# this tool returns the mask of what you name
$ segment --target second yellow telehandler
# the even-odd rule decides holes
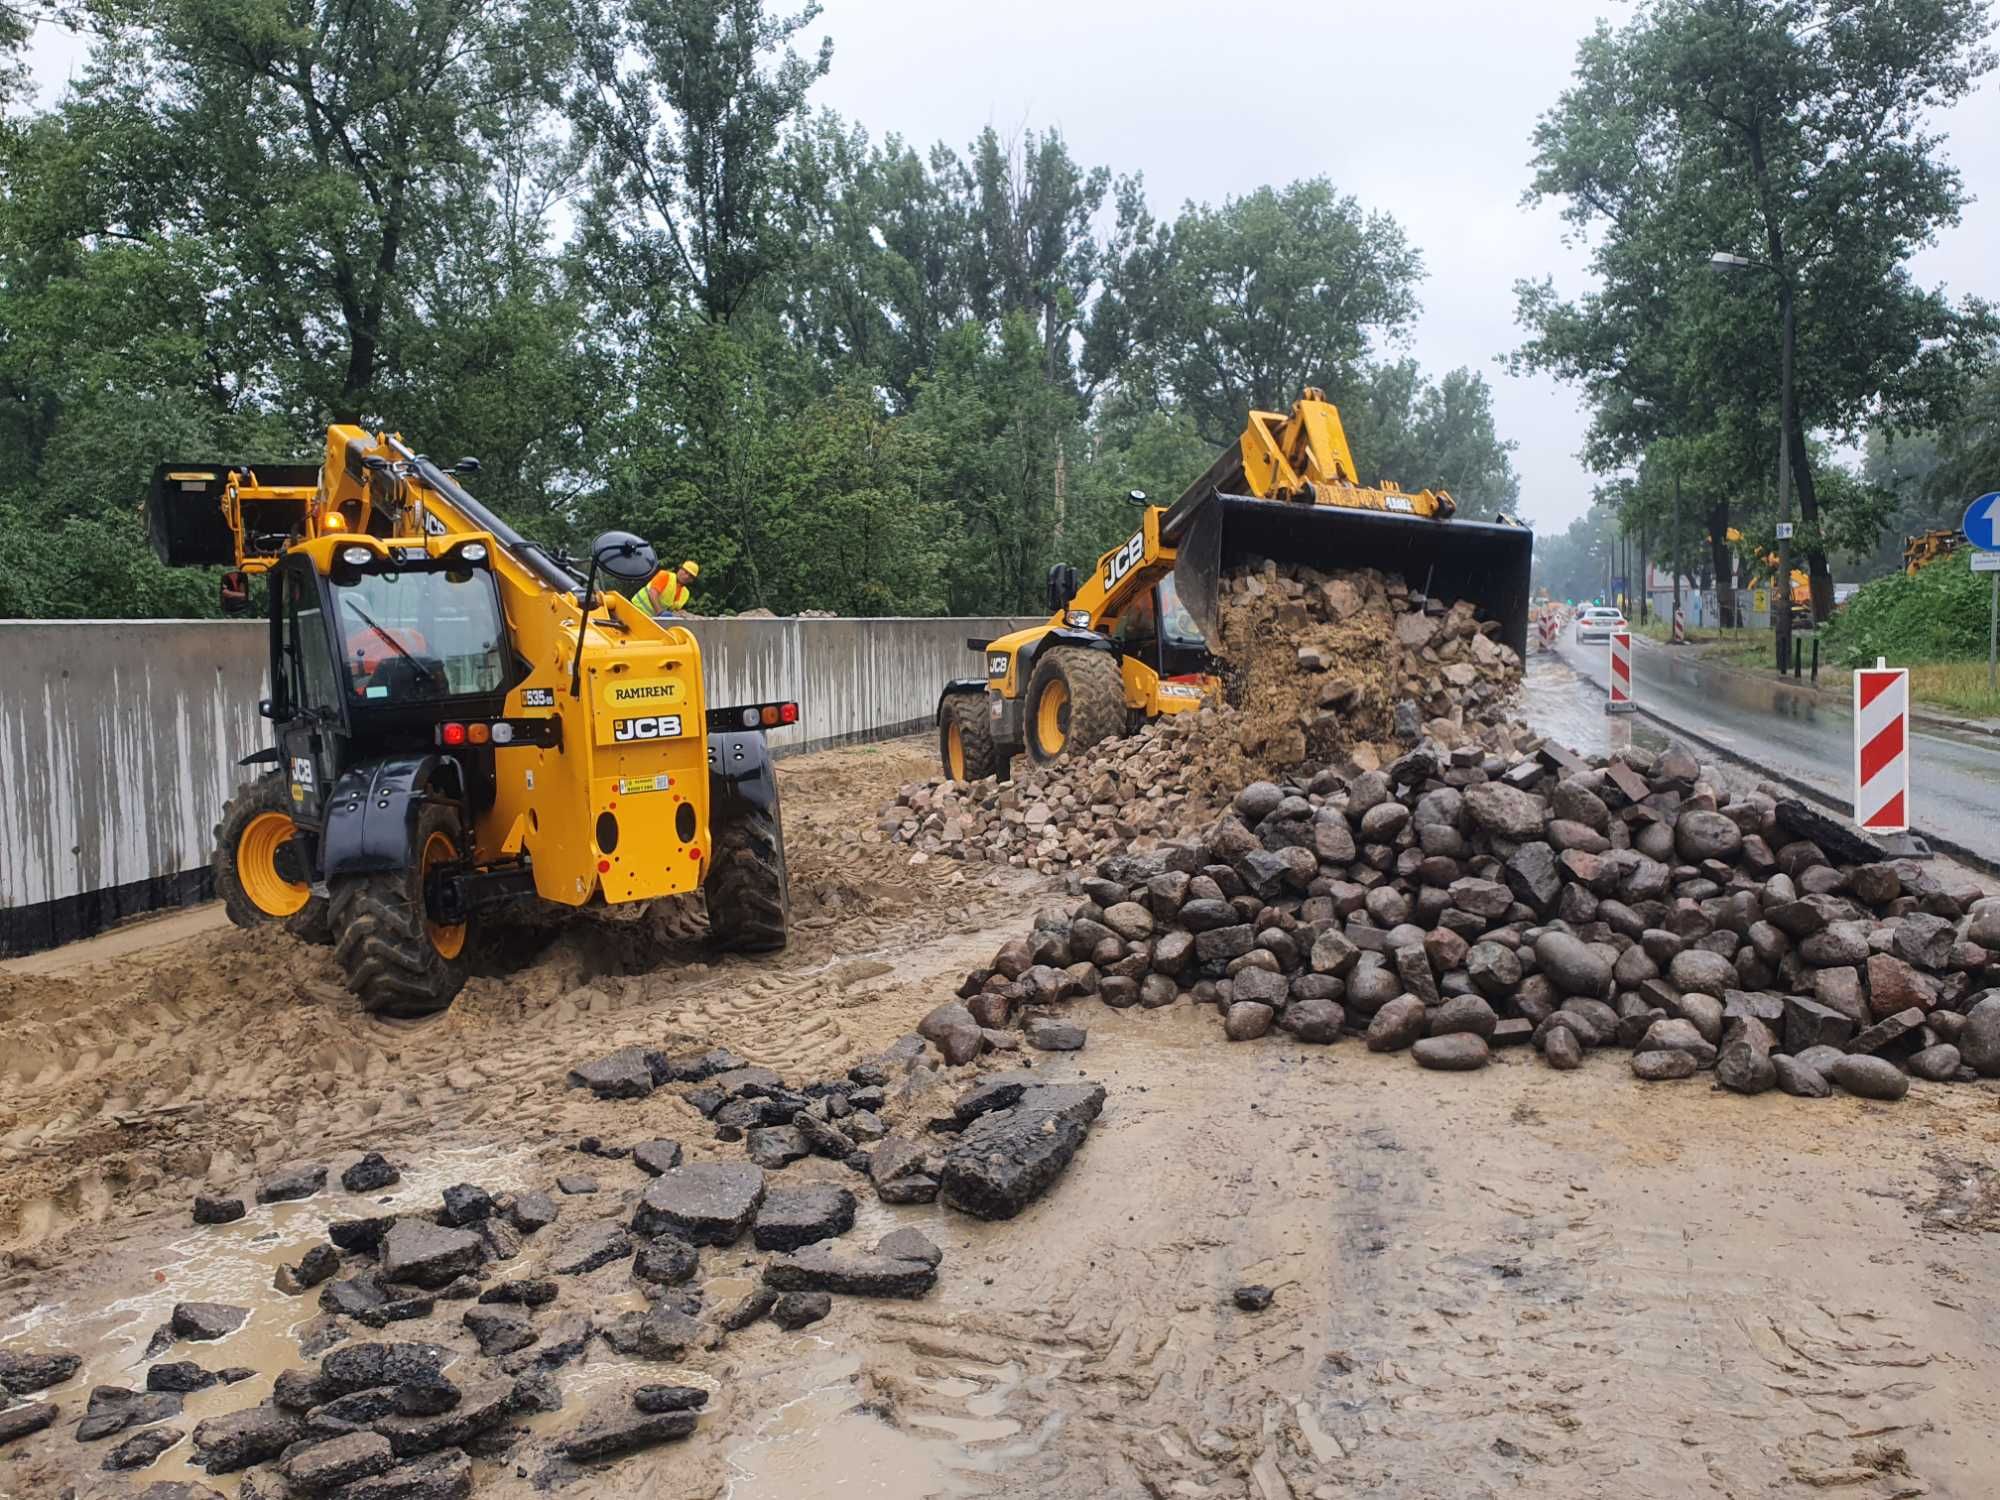
[[[1134,490],[1142,515],[1133,534],[1099,558],[1088,578],[1060,563],[1049,571],[1049,620],[995,639],[967,642],[982,655],[983,675],[951,681],[943,689],[936,714],[945,773],[960,781],[1005,774],[1015,754],[1046,763],[1127,732],[1154,716],[1198,710],[1221,692],[1219,611],[1222,576],[1263,559],[1330,570],[1373,569],[1404,578],[1412,588],[1445,601],[1468,600],[1501,625],[1500,640],[1525,654],[1533,533],[1504,517],[1496,523],[1460,521],[1448,492],[1362,485],[1336,408],[1311,387],[1288,413],[1252,412],[1241,438],[1170,506],[1159,507]]]

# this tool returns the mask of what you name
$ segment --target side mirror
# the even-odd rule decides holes
[[[222,574],[219,584],[219,603],[222,614],[233,616],[248,612],[251,606],[249,578],[245,572],[232,570]]]
[[[659,568],[656,552],[652,545],[631,533],[613,531],[600,534],[592,544],[592,558],[596,569],[615,582],[630,587],[642,586],[652,578]]]
[[[1145,491],[1135,488],[1128,492],[1127,498],[1130,502],[1143,507],[1150,504],[1149,498]]]
[[[1078,573],[1074,566],[1066,564],[1056,564],[1050,568],[1047,581],[1048,597],[1048,606],[1052,612],[1064,610],[1079,587]]]

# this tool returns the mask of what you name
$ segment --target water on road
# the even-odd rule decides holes
[[[1632,730],[1639,744],[1662,731],[1644,722],[1646,714],[1773,777],[1805,788],[1837,808],[1848,808],[1853,798],[1853,720],[1849,710],[1777,681],[1703,665],[1690,650],[1633,639],[1634,694],[1643,721]],[[1939,847],[1963,851],[1989,863],[2000,863],[2000,738],[1913,724],[1910,737],[1912,829]],[[1593,713],[1601,719],[1608,648],[1597,643],[1579,645],[1566,632],[1557,653],[1531,657],[1526,696],[1529,721],[1561,740],[1560,722],[1582,736]]]

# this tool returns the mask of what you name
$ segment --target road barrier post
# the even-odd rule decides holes
[[[1632,693],[1631,656],[1631,637],[1629,631],[1616,631],[1609,634],[1609,697],[1604,710],[1609,714],[1630,713],[1636,711]]]
[[[1908,740],[1909,682],[1907,669],[1889,669],[1884,658],[1878,658],[1877,667],[1854,672],[1855,822],[1866,833],[1897,834],[1908,830],[1909,758]]]

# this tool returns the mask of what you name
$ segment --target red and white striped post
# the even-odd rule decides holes
[[[1631,638],[1628,630],[1620,630],[1609,633],[1609,696],[1606,706],[1606,713],[1634,713],[1636,706],[1632,697]]]
[[[1879,656],[1877,667],[1854,672],[1855,822],[1864,832],[1883,834],[1902,833],[1908,829],[1909,759],[1908,739],[1909,683],[1907,669],[1890,669]]]

